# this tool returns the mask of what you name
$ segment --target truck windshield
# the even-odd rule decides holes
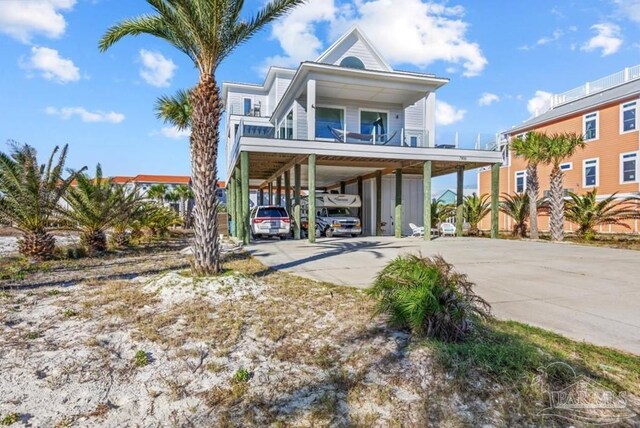
[[[352,215],[349,209],[347,208],[327,208],[327,213],[329,217],[339,217],[350,216]]]

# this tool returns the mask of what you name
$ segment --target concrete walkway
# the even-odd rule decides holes
[[[573,338],[640,354],[640,252],[633,251],[553,243],[465,238],[441,238],[429,243],[416,238],[402,239],[365,237],[352,239],[348,238],[319,239],[315,246],[303,241],[261,241],[248,247],[249,251],[267,265],[313,279],[362,288],[368,287],[384,264],[399,254],[410,252],[421,252],[424,256],[440,254],[477,284],[476,291],[492,304],[494,314],[501,319],[512,319],[549,329]]]

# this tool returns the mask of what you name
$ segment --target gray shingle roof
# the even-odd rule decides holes
[[[601,105],[629,98],[640,94],[640,79],[631,81],[568,103],[560,105],[536,117],[527,120],[521,124],[505,132],[510,134],[516,132],[542,124],[565,116],[569,116],[583,111],[587,111]]]

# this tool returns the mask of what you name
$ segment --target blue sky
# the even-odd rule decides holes
[[[229,57],[215,74],[218,80],[262,82],[265,67],[271,64],[294,66],[301,60],[312,59],[330,45],[340,33],[356,22],[397,69],[425,71],[449,77],[452,81],[438,92],[438,142],[451,142],[458,131],[461,146],[473,147],[478,132],[485,143],[495,134],[527,119],[536,109],[543,109],[549,93],[560,92],[640,62],[640,0],[521,1],[463,1],[431,2],[416,0],[311,0],[292,15],[263,30]],[[0,5],[0,141],[11,139],[34,145],[44,157],[54,145],[70,144],[68,167],[101,164],[107,175],[160,174],[190,174],[188,139],[155,118],[152,107],[157,97],[194,84],[198,76],[187,57],[163,42],[149,37],[127,38],[102,55],[96,46],[105,29],[122,19],[149,11],[144,0],[1,0]],[[261,1],[246,0],[245,13],[258,11]],[[450,177],[436,182],[436,190],[453,184]],[[224,179],[223,155],[221,153],[218,169]],[[467,174],[467,185],[475,184],[475,174]]]

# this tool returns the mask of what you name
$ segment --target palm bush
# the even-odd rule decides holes
[[[149,230],[152,236],[157,237],[162,237],[167,235],[170,227],[178,226],[182,224],[182,222],[179,216],[173,209],[155,204],[148,204],[146,210],[140,223]]]
[[[471,195],[464,197],[463,208],[464,217],[469,224],[470,225],[469,234],[475,236],[479,234],[478,223],[491,212],[490,198],[487,194],[480,196],[474,193]]]
[[[376,314],[388,314],[393,325],[411,330],[413,334],[422,335],[447,341],[463,341],[480,320],[490,317],[490,305],[473,291],[474,284],[469,281],[466,275],[458,273],[440,256],[426,258],[416,255],[402,255],[388,263],[378,275],[372,289],[367,292],[378,301],[375,310]]]
[[[168,190],[167,185],[163,184],[155,184],[151,185],[147,191],[146,196],[150,199],[156,200],[161,203],[165,202]]]
[[[446,221],[451,217],[455,216],[456,210],[455,205],[451,204],[447,204],[441,201],[437,201],[434,199],[431,205],[431,223],[434,227]]]
[[[113,223],[112,244],[118,248],[123,248],[131,245],[132,239],[138,239],[142,234],[140,231],[142,227],[141,223],[147,214],[149,209],[143,198],[137,188],[132,189],[128,191],[122,186],[117,186],[115,198],[123,202],[118,204],[123,206],[122,215]]]
[[[194,220],[194,271],[200,275],[220,272],[220,245],[216,231],[217,211],[216,194],[218,145],[220,136],[219,129],[223,108],[219,87],[215,77],[218,65],[237,48],[266,26],[304,2],[304,0],[270,0],[263,4],[260,10],[253,16],[243,13],[244,1],[184,0],[147,0],[154,13],[124,20],[108,29],[99,42],[99,49],[104,52],[126,36],[150,35],[162,39],[188,56],[193,62],[198,72],[198,83],[185,95],[189,102],[188,111],[190,117],[187,123],[191,126],[190,145],[193,185],[195,197]]]
[[[77,172],[70,171],[68,176],[64,179],[63,175],[67,152],[66,144],[60,152],[58,147],[55,147],[47,163],[38,165],[36,150],[32,146],[12,143],[10,154],[0,153],[0,218],[9,222],[23,234],[19,242],[19,249],[20,253],[33,259],[46,259],[52,257],[55,245],[55,238],[46,230],[58,212],[60,200],[76,177]],[[57,152],[60,156],[55,159]]]
[[[571,192],[568,193],[570,199],[565,204],[565,218],[578,226],[577,234],[586,239],[592,239],[595,234],[595,228],[602,225],[612,225],[619,226],[630,229],[630,226],[624,221],[640,218],[640,211],[635,203],[640,203],[640,199],[631,197],[617,198],[615,193],[598,201],[597,194],[597,190],[594,189],[581,196]]]
[[[512,235],[515,236],[526,237],[527,227],[527,221],[530,215],[530,202],[529,195],[525,193],[519,193],[514,195],[510,195],[505,193],[503,195],[503,199],[500,203],[499,211],[512,218],[514,222],[512,230]]]
[[[89,253],[104,251],[107,247],[106,231],[120,221],[136,203],[137,197],[135,193],[126,194],[122,188],[116,184],[112,183],[110,179],[103,176],[101,167],[99,163],[96,168],[95,178],[91,178],[86,174],[82,173],[77,176],[77,185],[70,187],[64,197],[69,207],[62,212],[64,217],[72,227],[80,232],[81,244],[86,247]]]

